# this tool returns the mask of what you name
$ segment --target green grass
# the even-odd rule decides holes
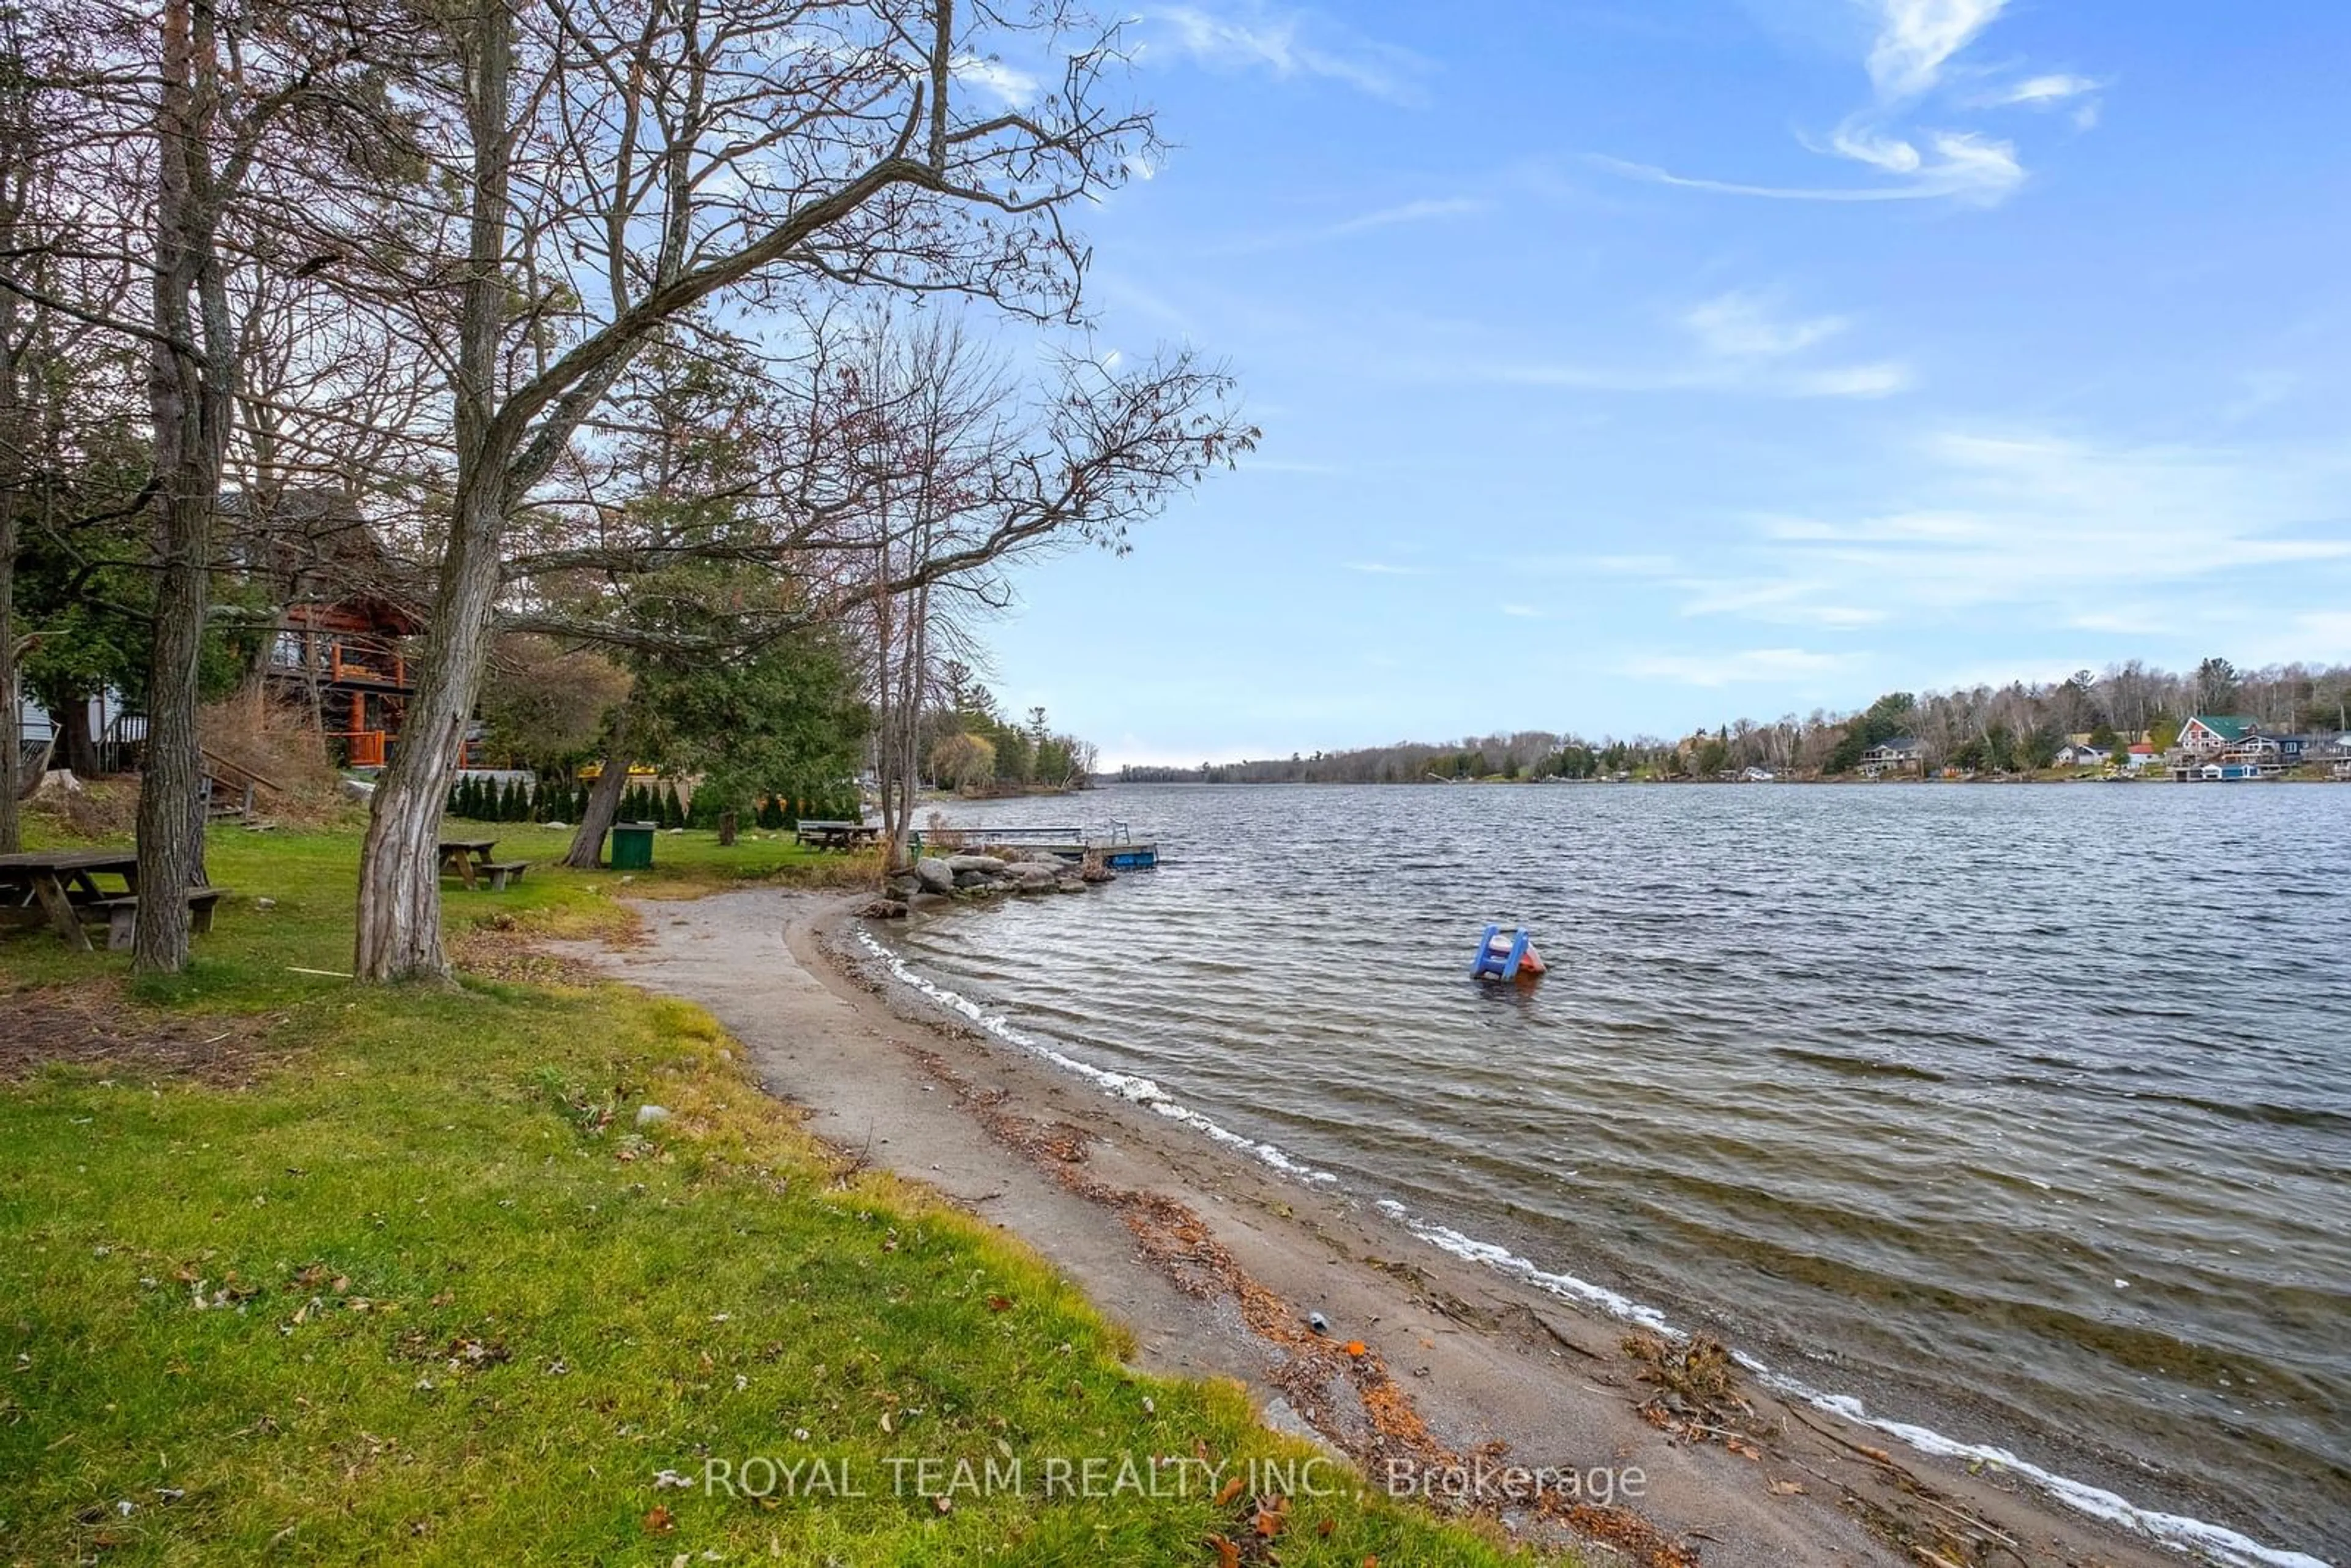
[[[128,994],[129,1019],[265,1033],[262,1063],[244,1084],[166,1076],[136,1064],[45,1068],[0,1095],[0,1560],[26,1563],[672,1563],[675,1561],[1214,1563],[1208,1535],[1238,1528],[1193,1475],[1186,1498],[1042,1496],[1050,1461],[1203,1455],[1234,1465],[1304,1452],[1257,1427],[1238,1388],[1135,1375],[1121,1336],[1026,1249],[882,1176],[850,1173],[747,1080],[726,1037],[700,1010],[622,988],[470,981],[461,989],[366,990],[290,968],[347,968],[356,836],[216,834],[212,875],[237,891],[188,975]],[[1285,1563],[1479,1563],[1506,1555],[1489,1539],[1346,1489],[1326,1499],[1298,1497],[1279,1544]],[[523,931],[621,930],[611,875],[534,871],[516,893],[449,894],[453,928],[507,914]],[[662,837],[655,883],[675,891],[810,866],[789,845]],[[705,1461],[826,1459],[866,1497],[706,1496]],[[27,935],[0,941],[6,990],[120,975],[123,961]],[[954,1494],[951,1511],[892,1486],[891,1456],[1006,1468],[1020,1461],[1021,1490]],[[500,853],[546,861],[559,835],[500,828]],[[648,1100],[674,1115],[641,1137],[631,1117]],[[698,1484],[657,1488],[665,1469]]]

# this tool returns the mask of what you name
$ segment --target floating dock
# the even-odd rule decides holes
[[[1098,856],[1104,865],[1116,870],[1155,868],[1159,862],[1155,841],[1134,839],[1124,822],[1113,822],[1108,834],[1091,834],[1080,827],[1061,826],[1016,827],[956,827],[934,832],[914,831],[910,840],[914,852],[963,850],[996,845],[1045,852],[1075,864]]]

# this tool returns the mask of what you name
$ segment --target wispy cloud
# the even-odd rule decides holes
[[[976,86],[999,98],[1009,106],[1021,107],[1034,102],[1044,89],[1039,78],[992,57],[966,56],[957,57],[951,66],[956,80]]]
[[[1416,200],[1374,211],[1335,225],[1322,232],[1334,236],[1354,234],[1405,224],[1417,223],[1484,212],[1490,204],[1482,199],[1464,197]]]
[[[1521,603],[1505,603],[1498,607],[1504,616],[1525,619],[1544,619],[1544,612],[1537,607]]]
[[[2104,84],[2092,78],[2066,73],[2051,73],[2033,77],[2010,86],[1985,101],[1994,105],[2053,106],[2099,90]]]
[[[1339,24],[1310,11],[1276,11],[1253,4],[1223,14],[1196,4],[1150,5],[1134,20],[1138,39],[1133,57],[1147,64],[1153,57],[1185,58],[1216,69],[1263,69],[1279,78],[1321,78],[1338,81],[1376,98],[1405,104],[1416,104],[1424,99],[1419,78],[1426,73],[1426,63],[1410,52],[1369,40]]]
[[[1292,229],[1249,236],[1203,247],[1199,254],[1210,256],[1247,255],[1337,239],[1405,225],[1432,223],[1485,213],[1492,204],[1483,198],[1465,196],[1418,199],[1383,207],[1319,226]]]
[[[1662,576],[1676,570],[1678,564],[1673,556],[1659,554],[1602,554],[1583,559],[1591,570],[1613,574],[1635,576]]]
[[[1789,606],[1855,604],[1892,611],[1902,621],[1977,616],[1986,605],[2028,607],[2058,623],[2127,602],[2133,618],[2182,612],[2231,574],[2265,570],[2351,576],[2351,459],[2331,449],[2103,445],[2033,430],[1952,429],[1920,438],[1900,501],[1842,517],[1771,516],[1753,520],[1755,545],[1746,553],[1765,580],[1804,583],[1803,592],[1742,604],[1721,600],[1711,610],[1765,622],[1789,619]]]
[[[1929,139],[1930,159],[1907,141],[1877,145],[1875,158],[1863,159],[1900,176],[1901,183],[1869,186],[1775,186],[1679,175],[1662,168],[1602,155],[1592,156],[1596,166],[1635,180],[1704,192],[1767,199],[1831,203],[1865,203],[1954,198],[1986,205],[1997,204],[2027,178],[2011,142],[1989,139],[1972,133],[1936,132]],[[1841,131],[1836,149],[1845,156],[1856,156],[1848,133]]]
[[[1798,681],[1832,674],[1857,664],[1868,656],[1862,653],[1825,653],[1793,648],[1764,648],[1706,654],[1653,653],[1635,655],[1619,665],[1621,673],[1633,677],[1668,680],[1705,687],[1718,687],[1740,683]]]
[[[1652,164],[1599,156],[1593,162],[1624,177],[1681,188],[1762,199],[1837,203],[1943,199],[1986,206],[1999,204],[2028,178],[2013,142],[1970,131],[1936,128],[1907,129],[1905,123],[1921,101],[1938,90],[1950,62],[2001,16],[2007,0],[1865,0],[1876,19],[1876,33],[1865,63],[1873,88],[1870,103],[1848,114],[1825,141],[1799,137],[1802,143],[1816,152],[1860,164],[1880,177],[1869,185],[1786,185],[1683,175]],[[1993,102],[2053,104],[2096,87],[2086,78],[2053,74],[2030,78]]]
[[[1422,569],[1378,561],[1351,561],[1344,563],[1344,570],[1368,575],[1406,577],[1426,575]]]
[[[1768,580],[1684,579],[1674,584],[1692,595],[1681,607],[1682,614],[1692,617],[1725,615],[1776,624],[1802,625],[1842,631],[1879,624],[1891,619],[1891,612],[1881,607],[1823,601],[1822,594],[1834,591],[1834,584],[1814,579],[1783,579]]]
[[[1825,370],[1764,371],[1727,362],[1657,370],[1562,362],[1519,362],[1484,366],[1472,373],[1479,379],[1503,384],[1617,392],[1738,392],[1782,398],[1881,398],[1906,390],[1915,382],[1909,368],[1893,361]]]
[[[1775,319],[1763,300],[1750,292],[1732,291],[1700,303],[1684,314],[1683,323],[1710,352],[1729,356],[1776,356],[1798,352],[1842,333],[1849,324],[1843,317],[1824,316],[1793,320]]]
[[[1840,316],[1786,317],[1775,311],[1767,297],[1746,291],[1732,291],[1696,304],[1681,315],[1678,323],[1690,339],[1690,351],[1677,363],[1656,367],[1592,365],[1573,362],[1521,362],[1483,367],[1480,377],[1502,383],[1609,392],[1721,392],[1788,398],[1882,398],[1907,389],[1914,382],[1907,365],[1886,360],[1822,365],[1810,352],[1843,334],[1850,323]]]
[[[1891,103],[1915,99],[1938,86],[1944,66],[2001,14],[2007,0],[1879,0],[1880,26],[1866,63],[1880,102]]]

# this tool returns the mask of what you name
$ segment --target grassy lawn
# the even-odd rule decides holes
[[[1219,1482],[1252,1460],[1298,1460],[1306,1451],[1260,1430],[1238,1389],[1133,1374],[1120,1336],[1030,1253],[887,1177],[849,1170],[747,1080],[727,1039],[702,1012],[612,986],[469,978],[462,989],[368,990],[294,969],[347,969],[357,834],[245,834],[214,835],[212,879],[236,890],[188,977],[127,988],[120,955],[73,956],[46,934],[0,938],[0,1033],[78,996],[94,1028],[195,1038],[234,1053],[198,1071],[166,1070],[139,1056],[37,1065],[0,1093],[0,1559],[11,1562],[883,1563],[1218,1563],[1217,1535],[1287,1563],[1475,1563],[1506,1554],[1487,1538],[1353,1491],[1353,1477],[1325,1468],[1321,1499],[1295,1486],[1273,1542],[1254,1536],[1253,1487],[1221,1501]],[[613,876],[539,866],[508,894],[451,893],[447,917],[465,954],[494,956],[519,933],[626,931]],[[816,879],[839,870],[775,840],[719,851],[708,834],[660,837],[656,868],[631,891],[692,891],[747,878]],[[562,835],[501,826],[499,856],[550,862]],[[769,1497],[705,1488],[714,1465]],[[641,1131],[633,1113],[650,1101],[672,1114]]]

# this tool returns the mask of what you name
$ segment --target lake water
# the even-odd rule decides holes
[[[1614,1292],[1627,1311],[1710,1332],[1808,1390],[1860,1396],[1871,1416],[2005,1449],[2052,1472],[2281,1548],[2327,1555],[2351,1550],[2351,788],[2141,784],[2126,787],[1142,787],[957,808],[956,822],[1130,821],[1166,859],[1093,896],[1040,899],[919,920],[887,936],[913,972],[1001,1013],[1013,1031],[1096,1068],[1146,1076],[1172,1099],[1465,1252],[1487,1246],[1566,1291]],[[1531,927],[1552,974],[1534,989],[1470,983],[1467,964],[1487,921]]]

